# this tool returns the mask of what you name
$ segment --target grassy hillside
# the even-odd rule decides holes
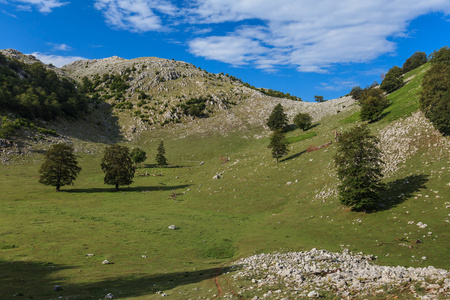
[[[391,103],[383,119],[371,125],[371,130],[381,137],[388,169],[385,181],[389,186],[385,194],[386,206],[371,214],[353,212],[341,206],[336,197],[337,182],[333,165],[335,143],[313,152],[305,151],[311,146],[317,147],[334,140],[334,130],[341,132],[358,123],[356,106],[347,107],[339,113],[326,114],[306,133],[297,130],[288,133],[291,150],[277,165],[270,156],[267,133],[260,127],[251,127],[222,134],[219,123],[207,135],[181,134],[181,127],[144,131],[135,141],[123,144],[131,147],[138,146],[147,151],[149,157],[144,167],[140,168],[133,184],[116,193],[113,187],[104,185],[100,166],[101,154],[104,144],[72,139],[76,146],[82,145],[95,149],[91,154],[80,151],[79,163],[83,169],[74,186],[64,187],[60,193],[38,183],[38,169],[44,156],[14,157],[15,164],[0,166],[0,193],[1,197],[0,222],[0,295],[2,299],[13,299],[16,293],[35,299],[56,299],[60,296],[71,299],[103,298],[110,292],[120,299],[157,299],[164,292],[174,299],[214,298],[218,293],[214,279],[217,274],[222,285],[234,290],[240,286],[229,278],[237,268],[229,268],[236,259],[256,253],[280,250],[299,250],[315,248],[337,251],[343,248],[378,255],[378,264],[412,266],[433,266],[447,269],[450,264],[449,204],[450,194],[449,185],[448,138],[442,138],[420,114],[415,113],[422,68],[411,72],[407,77],[416,76],[401,89],[389,96]],[[160,169],[154,166],[157,145],[163,138],[170,167]],[[217,119],[190,124],[200,127]],[[317,108],[335,105],[331,103],[313,104]],[[54,285],[61,285],[64,290],[54,291]],[[422,229],[417,226],[418,221],[428,225]],[[177,230],[169,230],[168,225],[176,225]],[[221,174],[221,179],[212,179],[217,174]],[[103,265],[105,259],[114,264]]]

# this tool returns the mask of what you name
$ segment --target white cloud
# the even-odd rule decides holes
[[[96,0],[94,5],[96,9],[102,11],[107,23],[115,28],[128,30],[134,32],[142,32],[159,30],[163,29],[162,19],[157,13],[166,16],[173,16],[178,9],[168,1],[162,0],[137,0],[133,1],[119,0]]]
[[[76,56],[65,56],[51,55],[43,53],[37,52],[35,52],[30,54],[34,56],[41,61],[46,64],[52,64],[57,67],[61,67],[72,62],[79,60],[86,60],[87,58]]]
[[[60,44],[50,43],[46,43],[49,45],[53,46],[52,51],[68,51],[72,50],[72,48],[66,44]]]
[[[450,15],[450,1],[446,0],[338,0],[277,0],[194,0],[186,1],[164,0],[95,0],[95,7],[102,12],[108,24],[115,28],[134,32],[161,31],[170,27],[189,27],[214,25],[215,31],[204,30],[201,37],[192,37],[187,41],[189,51],[195,55],[236,65],[248,65],[267,70],[273,70],[282,66],[293,67],[302,72],[328,72],[337,64],[367,62],[383,54],[395,53],[396,45],[392,38],[408,38],[407,28],[410,22],[419,16],[433,12],[442,12]],[[218,34],[216,28],[227,32]]]
[[[8,12],[4,10],[1,10],[1,12],[9,16],[17,19],[17,16]]]
[[[41,13],[50,13],[55,8],[61,7],[68,4],[70,2],[63,2],[60,0],[13,0],[16,2],[26,3],[27,4],[36,6]],[[24,10],[22,9],[28,10],[27,6],[19,5],[18,4],[18,8]]]

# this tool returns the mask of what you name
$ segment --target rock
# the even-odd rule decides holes
[[[168,225],[168,229],[174,230],[178,228],[174,225],[170,225],[169,227]]]
[[[112,263],[107,260],[105,260],[101,263],[105,265],[107,264],[111,264]]]
[[[321,295],[316,291],[315,290],[310,292],[309,292],[307,296],[309,298],[317,298]]]
[[[115,299],[114,295],[112,293],[108,293],[105,297],[105,299]]]
[[[94,256],[94,254],[86,254],[87,257],[90,258]]]
[[[55,285],[53,289],[55,291],[60,291],[64,289],[59,285]]]
[[[214,178],[212,179],[216,180],[221,178],[222,177],[218,174],[212,177]]]

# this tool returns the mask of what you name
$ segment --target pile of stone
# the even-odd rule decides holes
[[[363,297],[370,294],[385,295],[393,290],[398,289],[406,290],[412,297],[427,299],[426,297],[434,298],[438,295],[445,298],[450,296],[450,272],[432,267],[418,268],[413,268],[381,266],[372,263],[377,258],[370,255],[354,254],[345,249],[341,252],[337,253],[313,249],[311,251],[301,252],[262,254],[242,259],[235,264],[242,268],[232,277],[236,280],[249,280],[248,284],[239,293],[254,293],[255,299],[268,298],[272,299],[308,298],[314,298],[332,294],[352,298],[354,294]],[[420,294],[416,290],[421,290]]]

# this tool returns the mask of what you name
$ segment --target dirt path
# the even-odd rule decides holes
[[[221,273],[222,268],[227,264],[222,264],[217,270],[214,278],[214,282],[218,291],[216,296],[211,299],[216,299],[224,294],[222,287],[219,280],[219,275],[220,277]],[[235,291],[231,289],[231,286],[229,280],[226,278],[224,278],[227,284],[227,288],[232,294],[240,299],[244,299],[239,295],[235,292]]]

